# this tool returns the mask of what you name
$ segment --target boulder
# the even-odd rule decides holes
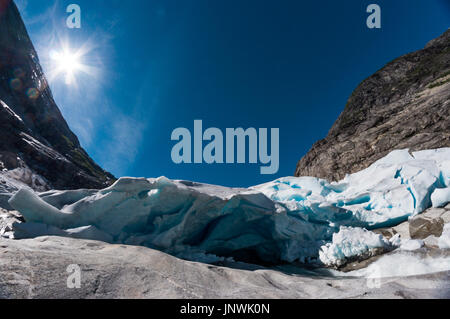
[[[442,215],[449,215],[445,209],[433,209],[428,210],[423,214],[413,217],[409,222],[409,232],[412,239],[424,239],[432,235],[439,237],[442,235],[443,230],[445,223],[445,221]]]

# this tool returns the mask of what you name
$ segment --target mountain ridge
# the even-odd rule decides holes
[[[46,189],[101,188],[109,185],[115,180],[114,176],[104,170],[93,161],[82,147],[76,135],[72,132],[55,102],[47,81],[40,65],[38,56],[30,39],[19,12],[14,2],[10,0],[0,0],[0,128],[4,135],[0,142],[0,171],[8,172],[18,169],[24,171],[28,177],[21,181],[33,188],[41,190]],[[42,177],[41,185],[35,185],[36,178],[27,178],[31,176]]]
[[[333,125],[325,138],[315,143],[307,154],[298,162],[294,176],[312,176],[335,180],[339,180],[345,176],[365,168],[395,149],[410,149],[414,151],[450,146],[450,116],[449,112],[450,90],[450,28],[439,37],[428,42],[424,49],[402,56],[394,60],[365,80],[353,91],[344,110]]]

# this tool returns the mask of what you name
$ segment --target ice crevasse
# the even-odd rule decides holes
[[[10,205],[21,212],[27,222],[21,227],[28,227],[29,232],[42,236],[47,232],[72,235],[79,238],[96,239],[117,243],[146,246],[181,256],[200,254],[228,257],[246,261],[285,262],[318,260],[321,247],[328,247],[327,252],[336,255],[325,258],[338,258],[341,252],[333,242],[333,235],[343,230],[345,234],[357,236],[362,231],[348,231],[353,228],[372,229],[396,225],[432,206],[444,205],[450,188],[450,148],[412,152],[408,150],[394,151],[362,171],[347,176],[338,183],[312,177],[284,177],[268,183],[248,188],[232,188],[164,178],[121,178],[112,186],[102,190],[51,191],[38,194],[26,189],[19,190],[9,201]],[[372,242],[385,242],[371,238]],[[334,235],[335,239],[343,237]]]

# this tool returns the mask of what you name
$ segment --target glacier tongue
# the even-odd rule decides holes
[[[10,205],[22,213],[27,222],[40,223],[56,227],[79,238],[86,236],[94,237],[97,230],[99,237],[111,236],[114,242],[152,247],[177,255],[209,254],[246,261],[285,262],[299,261],[304,262],[317,259],[321,247],[329,243],[342,226],[369,229],[391,226],[400,223],[430,207],[432,194],[437,189],[449,189],[450,148],[411,153],[407,150],[394,151],[365,170],[347,176],[339,182],[330,183],[326,180],[310,177],[287,177],[246,189],[231,188],[162,178],[121,178],[114,185],[102,190],[53,191],[37,194],[27,189],[21,189],[9,200]],[[364,253],[363,249],[348,249],[356,254]],[[359,246],[371,248],[371,244],[364,246],[358,240]],[[86,226],[92,226],[87,233]],[[334,247],[340,247],[333,240]]]

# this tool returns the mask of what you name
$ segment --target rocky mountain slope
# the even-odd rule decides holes
[[[0,188],[5,188],[9,180],[17,180],[37,190],[56,189],[100,188],[110,185],[114,177],[99,167],[82,148],[76,135],[71,131],[56,105],[46,79],[41,68],[37,54],[30,40],[18,10],[13,1],[7,0],[0,0],[0,164]]]
[[[339,180],[348,174],[364,169],[393,150],[408,148],[412,151],[437,148],[450,146],[450,30],[447,30],[442,36],[428,43],[424,49],[401,57],[393,61],[361,83],[351,96],[343,112],[334,124],[326,138],[315,143],[312,148],[299,162],[295,172],[295,176],[312,176],[335,180]]]

